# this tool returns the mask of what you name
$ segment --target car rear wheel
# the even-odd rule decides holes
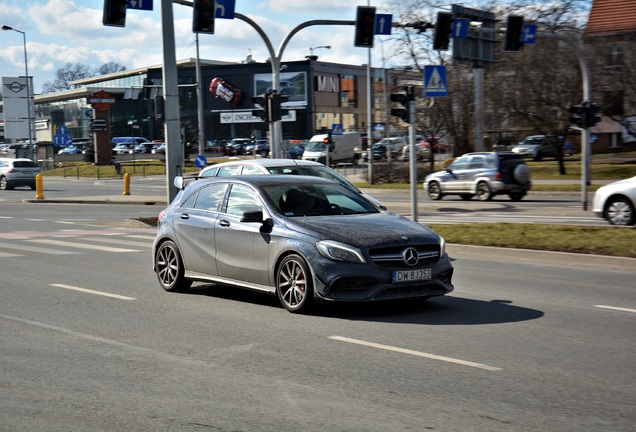
[[[155,257],[155,269],[159,283],[164,290],[172,292],[180,292],[185,291],[191,286],[192,282],[184,278],[184,269],[183,262],[178,249],[175,243],[171,241],[166,241],[160,245]]]
[[[432,181],[433,182],[429,182],[427,192],[429,196],[432,200],[441,200],[443,196],[443,194],[441,190],[441,188],[438,182]]]
[[[277,295],[283,307],[289,311],[294,313],[307,311],[311,306],[313,302],[313,287],[311,274],[307,265],[303,258],[296,254],[292,254],[284,258],[278,268],[276,279],[276,289]]]
[[[488,201],[492,199],[492,192],[490,187],[487,183],[482,181],[478,183],[477,188],[477,196],[480,201]]]
[[[606,218],[611,225],[623,225],[630,226],[636,224],[636,218],[634,206],[632,204],[627,198],[621,197],[616,197],[611,199],[606,208]]]

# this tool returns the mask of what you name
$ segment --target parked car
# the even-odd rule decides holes
[[[153,150],[155,150],[163,143],[148,142],[146,143],[141,143],[134,147],[134,152],[137,153],[153,153]]]
[[[131,144],[136,145],[141,143],[150,142],[149,138],[144,137],[130,136],[121,136],[119,137],[112,137],[111,142],[114,146],[115,146],[119,144]]]
[[[158,144],[156,148],[155,148],[150,152],[153,154],[157,154],[157,153],[161,154],[165,154],[166,152],[166,146],[165,142],[160,142],[162,143],[155,143]]]
[[[509,152],[481,152],[466,154],[458,158],[444,171],[436,172],[428,175],[425,180],[424,189],[432,200],[440,200],[446,195],[458,195],[465,200],[469,200],[476,195],[480,201],[491,200],[493,196],[503,194],[509,195],[510,199],[514,201],[520,201],[531,188],[531,174],[530,169],[525,163],[521,155]]]
[[[0,158],[0,190],[8,190],[20,186],[29,186],[32,190],[36,190],[36,177],[40,171],[38,165],[30,159],[24,158]]]
[[[85,148],[80,146],[70,145],[70,146],[63,148],[58,151],[58,154],[81,154],[84,152]]]
[[[227,145],[224,149],[224,154],[232,156],[233,155],[241,155],[245,154],[245,147],[251,143],[251,138],[234,138]]]
[[[113,148],[112,153],[115,155],[130,154],[134,153],[135,144],[129,143],[121,143],[123,144],[118,144]]]
[[[302,156],[305,150],[305,144],[292,144],[287,151],[288,154],[291,159],[302,159]]]
[[[422,144],[415,144],[416,156],[416,160],[420,161],[423,160],[430,160],[431,154],[430,147],[425,146],[422,142]],[[409,161],[410,157],[410,145],[406,145],[402,148],[402,152],[401,159],[404,161]]]
[[[386,206],[376,199],[363,193],[354,185],[336,171],[318,162],[302,160],[278,159],[249,159],[245,160],[224,162],[206,167],[199,172],[198,177],[203,178],[219,176],[252,175],[295,175],[314,176],[328,179],[339,183],[364,197],[372,202],[382,210],[387,210]]]
[[[374,160],[383,161],[388,160],[389,156],[392,160],[398,160],[402,155],[402,148],[408,144],[404,139],[397,137],[392,138],[385,138],[376,143],[372,147],[372,152]],[[368,151],[363,156],[364,162],[368,162]]]
[[[556,137],[543,135],[527,136],[522,142],[512,148],[511,151],[520,155],[531,158],[537,161],[541,160],[545,157],[557,157],[557,149],[555,143]]]
[[[614,182],[601,187],[595,192],[593,202],[593,211],[597,216],[606,220],[613,225],[623,225],[632,226],[636,224],[636,176],[631,178]]]
[[[254,144],[250,143],[244,147],[245,154],[252,155],[252,154],[259,155],[264,158],[269,157],[270,147],[268,139],[258,139]]]
[[[271,176],[259,175],[209,178],[190,182],[185,186],[182,177],[175,178],[175,184],[180,190],[170,205],[159,215],[157,233],[152,249],[153,265],[160,286],[167,291],[186,291],[194,281],[213,282],[275,294],[284,308],[291,312],[305,312],[316,302],[368,302],[404,299],[424,299],[447,294],[455,289],[452,284],[453,268],[445,248],[445,240],[432,229],[397,214],[379,211],[374,205],[350,189],[329,180],[306,176]]]

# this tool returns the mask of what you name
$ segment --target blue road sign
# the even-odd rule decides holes
[[[215,18],[226,19],[234,19],[235,9],[235,0],[216,0]]]
[[[203,155],[198,155],[195,159],[195,164],[198,168],[203,169],[207,164],[207,158]]]
[[[425,66],[424,76],[425,97],[447,97],[448,93],[447,85],[446,72],[445,66],[435,65],[437,66]]]
[[[466,18],[455,18],[452,23],[452,28],[451,37],[454,38],[463,39],[467,37],[470,24],[470,20]]]
[[[130,9],[145,10],[153,11],[153,0],[128,0],[128,5],[126,6]]]
[[[376,14],[376,19],[375,34],[380,35],[390,35],[392,26],[392,15],[388,14]]]
[[[68,128],[65,126],[59,126],[58,129],[58,135],[66,135],[68,131]]]
[[[343,124],[332,124],[332,135],[343,135],[344,131]]]
[[[524,24],[522,28],[522,31],[521,42],[525,44],[535,44],[536,40],[537,32],[537,25],[529,24]]]

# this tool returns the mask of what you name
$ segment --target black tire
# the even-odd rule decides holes
[[[543,157],[542,153],[540,152],[538,152],[534,158],[535,161],[541,161]]]
[[[155,257],[155,270],[160,285],[165,291],[174,292],[182,292],[187,290],[193,282],[184,278],[184,265],[178,249],[175,243],[169,240],[162,243],[157,250]]]
[[[465,201],[468,201],[472,199],[474,195],[475,194],[460,194],[461,199]]]
[[[605,213],[605,217],[611,225],[618,225],[631,226],[636,224],[636,216],[633,204],[625,197],[613,197],[607,202]]]
[[[477,192],[476,194],[479,201],[489,201],[491,200],[493,195],[490,186],[485,182],[483,181],[478,183],[477,188]]]
[[[522,200],[522,199],[525,195],[524,193],[516,192],[512,193],[510,193],[509,196],[511,200],[517,202]]]
[[[267,158],[268,156],[268,152],[266,151],[261,151],[261,158]]]
[[[435,181],[432,181],[428,183],[427,193],[432,200],[440,200],[443,198],[443,194],[440,187],[439,183]]]
[[[276,293],[283,307],[289,311],[294,313],[305,312],[309,310],[313,304],[314,300],[313,295],[313,280],[308,266],[303,258],[296,254],[291,254],[283,259],[278,268],[276,275]]]
[[[0,190],[5,190],[9,189],[9,187],[8,183],[6,179],[7,178],[3,176],[1,177],[0,178]]]

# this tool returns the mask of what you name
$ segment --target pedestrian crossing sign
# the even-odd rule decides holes
[[[334,124],[336,123],[332,124],[332,135],[343,135],[344,133],[344,129],[343,124]]]
[[[445,66],[435,65],[437,66],[425,66],[424,76],[425,97],[447,97],[448,93],[446,75],[446,70]]]

